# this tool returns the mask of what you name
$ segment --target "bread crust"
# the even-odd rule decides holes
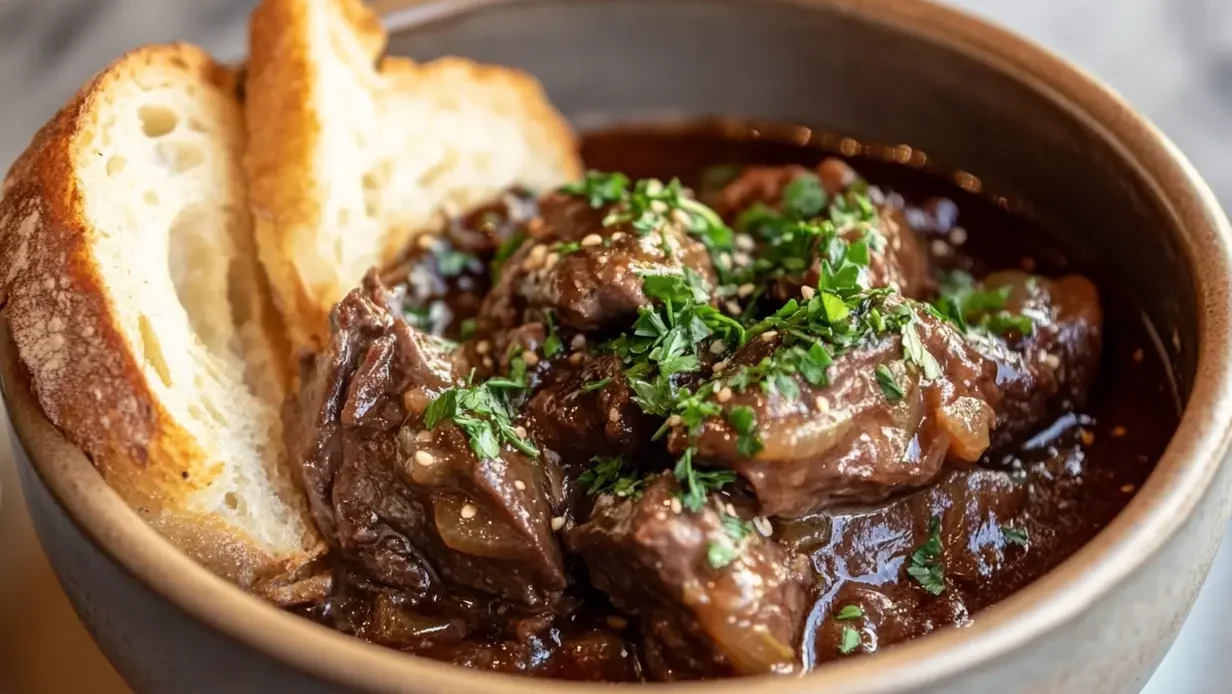
[[[319,351],[327,341],[329,310],[361,277],[339,276],[328,282],[310,276],[310,265],[322,265],[329,246],[328,230],[335,226],[325,203],[332,190],[314,166],[326,138],[317,99],[328,86],[317,53],[323,38],[354,64],[364,65],[364,72],[352,76],[371,94],[429,92],[446,79],[465,92],[476,87],[498,89],[528,126],[543,133],[544,148],[535,155],[558,172],[562,183],[582,174],[576,139],[569,125],[551,105],[536,79],[511,68],[482,65],[460,58],[445,58],[423,64],[404,58],[380,58],[387,38],[376,15],[360,0],[262,0],[252,16],[246,114],[251,141],[246,157],[250,196],[260,256],[270,278],[276,302],[286,321],[292,346],[302,351]],[[380,265],[390,263],[420,228],[392,227],[371,251]]]
[[[207,88],[234,94],[236,76],[195,46],[179,43],[144,47],[128,53],[97,75],[39,132],[5,177],[0,202],[0,299],[19,355],[29,371],[32,390],[50,421],[89,456],[115,490],[146,519],[204,564],[225,577],[249,587],[308,561],[309,556],[272,556],[219,518],[187,509],[187,499],[219,474],[197,440],[177,423],[148,383],[148,373],[123,334],[116,305],[89,240],[100,231],[86,217],[78,167],[100,133],[95,119],[117,84],[146,77],[156,67]]]

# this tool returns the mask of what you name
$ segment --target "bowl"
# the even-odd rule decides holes
[[[1232,417],[1232,371],[1227,320],[1232,313],[1232,230],[1206,186],[1170,142],[1107,88],[1040,47],[961,12],[915,0],[406,0],[377,2],[392,28],[391,52],[426,58],[452,53],[520,67],[540,77],[557,106],[582,130],[609,124],[717,115],[789,123],[920,148],[941,168],[973,173],[990,192],[1022,197],[1065,232],[1067,244],[1111,268],[1134,294],[1173,372],[1185,414],[1156,469],[1126,509],[1088,545],[1038,581],[977,616],[970,628],[946,630],[874,655],[828,665],[805,677],[728,680],[689,685],[648,685],[653,691],[906,693],[1130,692],[1142,687],[1178,632],[1228,523],[1232,469],[1227,464]],[[272,607],[198,567],[140,521],[42,415],[31,396],[7,332],[0,330],[3,391],[12,421],[19,475],[41,543],[78,613],[107,657],[138,692],[499,692],[503,694],[604,691],[590,686],[470,671],[363,643]]]

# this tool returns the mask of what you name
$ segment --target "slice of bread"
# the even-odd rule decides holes
[[[246,115],[251,139],[246,161],[259,250],[295,348],[320,349],[328,332],[328,311],[373,266],[388,265],[416,233],[441,229],[446,216],[485,203],[516,184],[540,192],[580,176],[581,166],[572,132],[532,77],[514,70],[449,57],[422,64],[403,58],[379,58],[387,41],[376,16],[359,0],[262,0],[252,18]]]
[[[234,74],[196,47],[178,44],[138,48],[103,71],[40,131],[5,179],[0,207],[0,295],[13,337],[40,403],[50,419],[95,462],[113,488],[176,544],[218,573],[254,589],[293,576],[324,549],[281,447],[279,408],[289,377],[288,351],[255,256],[242,167],[244,124]]]

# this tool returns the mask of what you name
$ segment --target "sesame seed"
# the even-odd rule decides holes
[[[545,262],[545,269],[550,270],[558,263],[560,259],[560,255],[556,252],[552,252],[547,255]]]
[[[522,491],[526,490],[526,483],[521,480],[515,480],[514,485],[515,489]]]
[[[822,413],[828,412],[830,408],[830,404],[827,398],[822,395],[817,395],[815,399],[815,404],[818,411]]]
[[[416,441],[422,442],[426,442],[431,441],[433,436],[430,430],[420,430],[415,437]]]
[[[592,233],[587,235],[581,240],[580,245],[583,247],[591,247],[599,245],[602,243],[602,237],[597,234]]]
[[[732,258],[729,252],[724,251],[719,254],[718,259],[718,263],[724,270],[730,270],[732,265]]]
[[[666,423],[670,427],[675,427],[680,425],[683,421],[681,416],[677,414],[672,414],[674,415],[669,416]]]
[[[580,352],[575,352],[570,355],[568,361],[573,365],[579,365],[583,360],[583,354]]]
[[[573,350],[579,350],[583,349],[586,345],[587,341],[585,335],[579,334],[572,338],[571,343],[570,343]]]
[[[626,233],[619,231],[611,233],[610,237],[613,242],[618,242],[622,240],[626,237]]]
[[[763,516],[757,516],[752,519],[752,524],[759,534],[765,537],[771,537],[773,533],[773,527],[769,519]]]
[[[475,517],[477,513],[477,508],[472,504],[468,503],[463,505],[460,511],[460,518],[468,520]]]
[[[728,515],[734,517],[738,515],[734,506],[731,502],[727,502],[724,506],[724,510]]]
[[[736,264],[740,266],[744,266],[750,264],[752,260],[748,253],[742,251],[738,251],[733,254],[733,259]]]
[[[417,463],[423,466],[432,466],[435,462],[434,456],[428,452],[423,450],[419,450],[414,454],[414,458]]]
[[[668,211],[668,207],[665,201],[659,200],[655,200],[651,203],[650,207],[652,211],[658,214],[663,214]]]
[[[514,428],[515,433],[521,438],[526,438],[528,434],[527,429],[523,426],[519,425]]]
[[[739,286],[737,290],[737,295],[741,298],[745,298],[751,295],[755,291],[756,287],[751,283],[746,283]]]
[[[677,497],[672,497],[670,504],[670,508],[673,513],[678,515],[682,513],[683,509],[680,499]]]
[[[551,527],[553,531],[558,531],[564,527],[566,521],[563,516],[556,516],[551,519]]]
[[[529,253],[524,263],[524,268],[528,270],[533,270],[541,267],[546,257],[547,251],[544,245],[539,244],[534,246]]]
[[[488,356],[484,356],[481,362],[485,368],[489,368],[489,369],[493,368],[494,364],[493,360]]]
[[[609,421],[615,423],[619,421],[620,417],[619,409],[614,406],[609,409],[608,416]]]
[[[725,386],[720,389],[716,395],[716,399],[721,403],[726,402],[730,400],[732,396],[732,391],[730,387]]]
[[[522,353],[522,358],[528,366],[534,366],[538,364],[540,360],[538,356],[535,352],[528,350],[524,350]]]
[[[1120,489],[1121,492],[1126,493],[1132,493],[1135,489],[1135,485],[1131,484],[1124,484]]]
[[[481,340],[476,343],[475,348],[476,354],[483,355],[488,353],[492,345],[486,340]]]
[[[720,360],[714,364],[712,368],[715,373],[719,372],[723,370],[728,364],[728,360]]]
[[[1122,426],[1114,426],[1111,431],[1110,434],[1112,438],[1120,438],[1124,436],[1127,432],[1126,428]]]
[[[964,227],[956,226],[951,229],[949,234],[949,238],[952,244],[959,246],[964,245],[968,238],[967,232]]]
[[[725,310],[730,314],[738,314],[742,312],[741,306],[735,301],[728,300],[730,301],[725,302],[724,305]]]
[[[710,353],[716,355],[721,354],[726,351],[726,345],[721,339],[716,339],[710,344],[709,349]]]
[[[1056,355],[1049,353],[1045,353],[1042,360],[1048,367],[1055,370],[1060,366],[1060,359]]]
[[[735,236],[735,245],[740,251],[750,252],[754,249],[755,245],[753,238],[747,234],[742,233]]]
[[[812,287],[808,285],[801,286],[801,294],[803,298],[807,300],[811,300],[815,296],[816,290]]]
[[[628,620],[623,617],[616,615],[610,615],[605,619],[610,627],[617,630],[622,630],[628,627]]]
[[[683,227],[691,226],[691,220],[688,214],[683,210],[678,208],[671,211],[671,219],[677,224]]]
[[[770,342],[777,338],[778,334],[777,330],[770,330],[761,334],[761,339],[766,342]]]

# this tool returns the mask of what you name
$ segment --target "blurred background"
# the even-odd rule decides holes
[[[1194,162],[1226,206],[1232,207],[1232,0],[950,0],[955,4],[1004,24],[1056,50],[1110,84],[1165,131]],[[247,16],[255,0],[0,0],[0,164],[4,169],[26,145],[34,131],[95,71],[129,48],[145,43],[185,39],[202,45],[224,60],[243,57]],[[92,646],[62,596],[31,535],[8,459],[6,432],[0,430],[0,692],[18,694],[57,692],[124,693],[126,689]],[[1212,694],[1232,691],[1232,663],[1225,654],[1232,652],[1232,547],[1226,542],[1209,581],[1174,649],[1146,690],[1148,694]]]

